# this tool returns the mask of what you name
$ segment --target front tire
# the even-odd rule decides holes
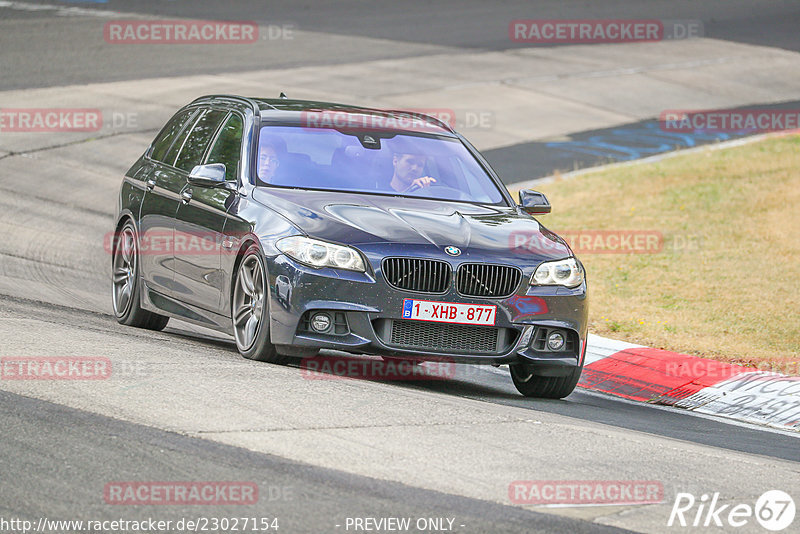
[[[558,399],[568,396],[575,388],[582,372],[582,366],[577,367],[568,374],[564,376],[538,376],[533,373],[533,369],[530,365],[520,363],[509,365],[510,374],[513,382],[518,391],[523,395],[527,397],[532,397]]]
[[[245,358],[253,360],[279,364],[285,363],[289,358],[278,353],[274,345],[270,343],[268,289],[266,271],[260,249],[256,244],[247,249],[237,271],[232,294],[232,319],[234,335],[238,351]]]
[[[169,321],[169,317],[160,315],[141,308],[138,262],[139,257],[135,227],[132,221],[128,220],[122,228],[117,237],[112,256],[112,304],[117,321],[121,324],[158,331],[163,330]]]

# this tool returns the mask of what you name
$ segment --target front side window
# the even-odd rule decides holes
[[[461,142],[456,138],[431,134],[423,135],[401,132],[364,133],[341,131],[336,129],[265,125],[260,129],[257,168],[258,185],[262,185],[385,194],[496,204],[504,202],[503,196],[494,181]]]
[[[210,141],[214,135],[220,123],[227,113],[225,111],[213,110],[209,110],[198,120],[185,142],[175,161],[174,166],[187,172],[191,171],[194,166],[201,164],[203,156]]]
[[[226,167],[226,180],[231,181],[236,181],[236,173],[241,155],[241,145],[243,129],[243,122],[241,117],[236,114],[232,113],[221,128],[216,140],[210,150],[205,163],[207,164],[216,163],[223,163]]]

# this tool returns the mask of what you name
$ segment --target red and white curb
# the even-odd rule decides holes
[[[800,431],[800,378],[730,364],[614,340],[590,334],[584,367],[579,387],[602,392],[632,400],[678,407],[696,412],[789,430]]]

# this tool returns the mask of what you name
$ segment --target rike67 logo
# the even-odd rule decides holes
[[[667,524],[668,527],[676,526],[687,527],[728,527],[738,528],[752,523],[753,518],[762,527],[770,531],[782,531],[793,523],[796,512],[795,503],[791,496],[782,490],[770,490],[761,495],[756,501],[754,507],[747,503],[725,504],[719,504],[720,495],[717,491],[712,495],[704,494],[698,499],[690,493],[677,493]]]

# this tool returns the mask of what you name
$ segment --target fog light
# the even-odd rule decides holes
[[[317,313],[312,316],[311,321],[311,327],[317,332],[322,333],[327,332],[331,328],[332,322],[331,318],[328,314],[324,313]]]
[[[553,351],[558,351],[562,349],[564,345],[565,340],[563,334],[559,332],[554,332],[549,335],[547,343],[549,349]]]

